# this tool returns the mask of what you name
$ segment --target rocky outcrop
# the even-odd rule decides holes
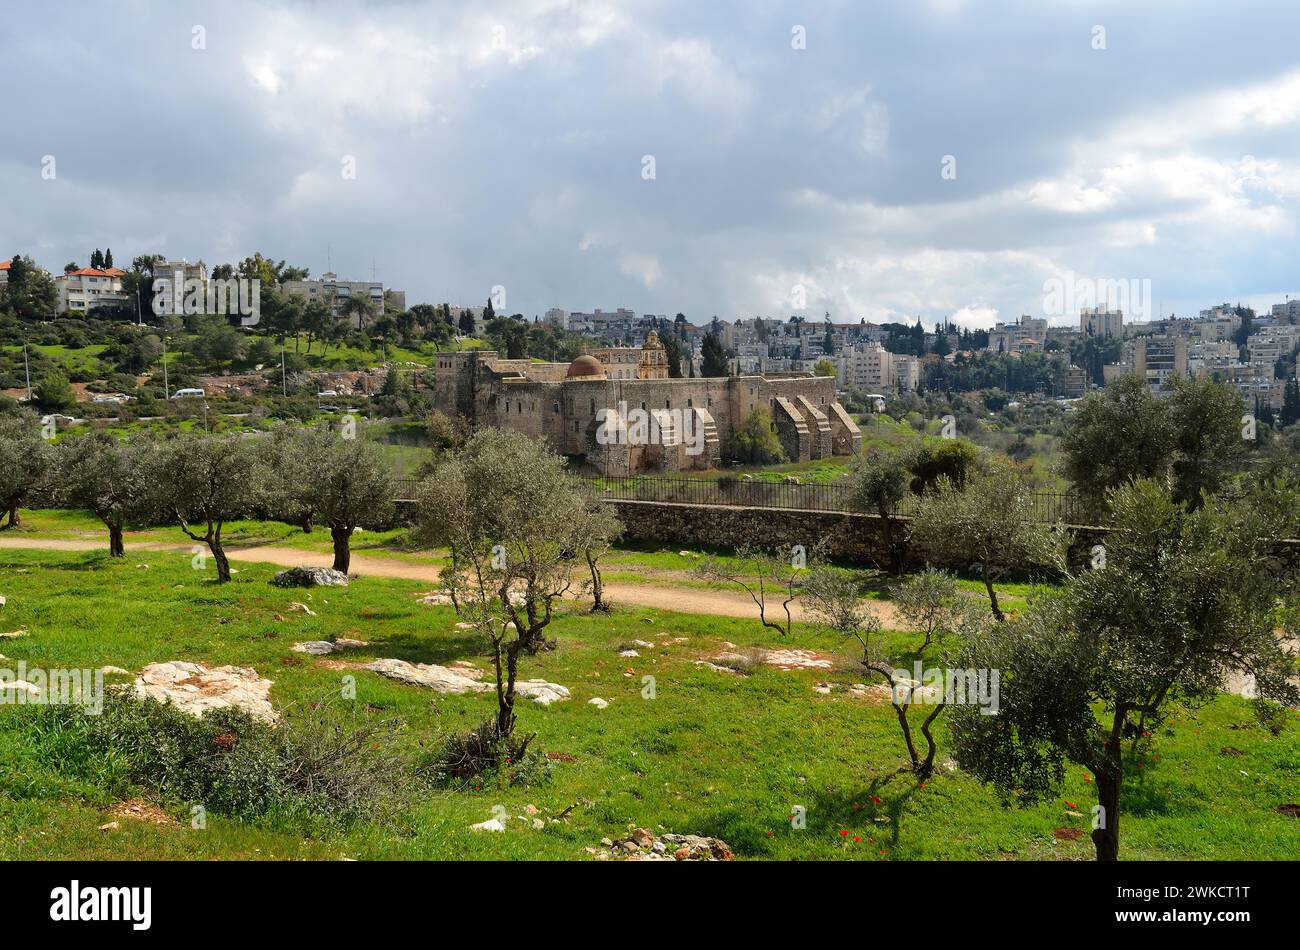
[[[356,649],[368,646],[369,642],[345,638],[339,638],[333,641],[308,641],[294,644],[291,648],[294,652],[305,653],[318,656],[326,655],[346,649]]]
[[[364,668],[396,680],[432,689],[437,692],[455,694],[471,692],[484,692],[494,688],[489,684],[480,682],[464,670],[433,664],[413,664],[399,659],[381,659],[368,664]]]
[[[268,697],[273,681],[263,678],[253,669],[225,666],[210,669],[184,660],[150,664],[142,669],[133,686],[135,695],[171,703],[184,712],[198,717],[208,710],[234,707],[266,722],[275,722],[278,717]]]
[[[307,567],[295,567],[276,574],[271,582],[274,586],[287,587],[347,586],[349,582],[347,574],[329,568]]]
[[[432,689],[437,692],[455,694],[493,691],[494,684],[479,681],[485,672],[463,663],[450,666],[431,664],[414,664],[396,659],[380,659],[362,667],[400,681]],[[516,695],[530,698],[541,706],[571,698],[567,687],[537,679],[517,681],[515,689]]]

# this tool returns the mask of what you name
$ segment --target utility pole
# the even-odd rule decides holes
[[[30,405],[33,397],[30,378],[30,372],[27,349],[27,345],[24,341],[23,350],[25,371],[27,392],[27,400]]]
[[[287,396],[287,387],[285,365],[285,352],[282,345],[282,396]]]
[[[163,366],[164,376],[165,398],[170,400],[170,395],[168,375],[166,340],[165,331],[162,338],[163,354]]]

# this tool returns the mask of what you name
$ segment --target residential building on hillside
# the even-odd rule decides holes
[[[1274,304],[1271,309],[1272,315],[1278,323],[1300,324],[1300,298],[1294,299],[1289,299],[1283,303]]]
[[[892,353],[880,345],[857,345],[841,351],[830,358],[835,367],[841,388],[870,392],[888,392],[913,391],[919,386],[920,364],[916,357]]]
[[[1164,334],[1166,335],[1140,337],[1132,340],[1132,371],[1147,382],[1153,390],[1164,390],[1169,377],[1175,375],[1188,376],[1188,339],[1182,335]]]
[[[122,279],[127,273],[117,268],[96,269],[87,267],[56,276],[54,280],[58,295],[57,313],[72,311],[88,313],[99,306],[134,304],[132,298],[122,292]],[[147,307],[151,302],[147,300],[140,303]]]
[[[318,279],[284,281],[280,288],[287,293],[326,303],[335,317],[343,316],[346,312],[348,301],[354,297],[363,297],[371,302],[377,315],[387,312],[400,312],[406,309],[404,291],[391,291],[392,301],[386,300],[385,289],[382,282],[340,280],[333,272],[327,272]],[[361,317],[354,315],[351,321],[355,327],[359,325]]]
[[[1093,308],[1083,308],[1080,312],[1080,330],[1084,335],[1100,339],[1122,339],[1124,334],[1123,310],[1108,310],[1099,305]]]
[[[1269,327],[1251,335],[1247,340],[1247,345],[1251,364],[1264,363],[1271,366],[1280,359],[1293,355],[1300,344],[1300,326],[1283,323]]]
[[[1047,339],[1048,327],[1046,319],[1022,315],[1015,323],[997,323],[989,332],[988,350],[997,353],[1011,353],[1040,352]]]

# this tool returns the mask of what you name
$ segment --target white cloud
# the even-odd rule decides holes
[[[621,273],[636,280],[647,288],[651,288],[658,284],[662,277],[662,270],[659,260],[652,255],[626,251],[619,255],[618,268]]]

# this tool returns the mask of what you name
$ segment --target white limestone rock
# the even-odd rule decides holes
[[[211,709],[237,707],[266,722],[274,722],[279,718],[268,698],[273,681],[260,676],[255,670],[230,666],[210,668],[186,660],[150,664],[142,669],[133,686],[135,695],[172,703],[179,709],[196,717]]]

